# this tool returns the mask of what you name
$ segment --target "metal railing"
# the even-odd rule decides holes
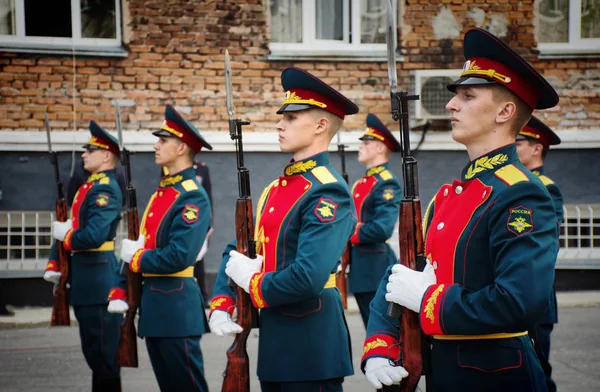
[[[559,245],[560,247],[556,267],[558,269],[600,269],[600,204],[581,204],[577,205],[567,205],[563,207],[564,217],[563,222],[560,228]],[[397,223],[392,237],[389,239],[389,243],[397,255],[399,254],[398,239],[398,223]]]
[[[19,277],[42,277],[50,252],[51,242],[51,223],[54,219],[54,211],[0,211],[0,278]],[[560,248],[556,268],[561,269],[600,269],[600,204],[565,205],[564,210],[564,220],[560,230]],[[118,255],[121,240],[127,237],[125,212],[118,226],[115,247],[115,251]],[[397,224],[394,233],[389,242],[398,255],[398,229]]]
[[[54,211],[0,211],[0,278],[25,277],[42,277],[48,259],[52,242],[51,233],[51,223],[54,219]],[[117,230],[115,253],[119,254],[120,243],[127,235],[125,215],[124,213]]]
[[[567,205],[563,207],[564,217],[560,230],[559,244],[560,246],[556,269],[600,269],[600,204],[591,205]]]

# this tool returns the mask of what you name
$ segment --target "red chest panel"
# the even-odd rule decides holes
[[[281,227],[286,217],[296,204],[299,199],[311,188],[312,183],[301,175],[289,177],[280,177],[278,182],[272,187],[262,212],[258,227],[260,240],[263,241],[262,250],[265,272],[271,272],[277,270],[277,246],[279,242],[279,236],[283,234],[284,228]]]
[[[490,196],[493,187],[484,185],[480,180],[476,179],[466,182],[454,181],[453,185],[444,185],[436,195],[435,202],[434,216],[428,229],[425,247],[426,254],[437,267],[435,271],[438,283],[454,283],[454,273],[455,263],[463,261],[455,259],[457,245],[467,226],[473,217],[476,211]]]
[[[153,194],[149,202],[143,217],[140,229],[142,234],[146,235],[145,249],[156,249],[156,243],[158,230],[163,219],[176,200],[180,193],[174,187],[168,187],[166,188],[161,188]]]
[[[355,206],[358,219],[359,222],[364,222],[361,216],[361,212],[362,206],[367,196],[368,196],[372,189],[378,182],[375,176],[367,176],[358,181],[356,185],[353,190],[353,198]]]
[[[81,207],[87,196],[87,195],[93,186],[95,182],[87,182],[80,187],[75,195],[71,209],[71,213],[72,225],[73,229],[78,229],[80,224],[79,214],[81,209]]]

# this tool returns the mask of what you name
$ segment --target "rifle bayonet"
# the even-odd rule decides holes
[[[395,17],[392,6],[390,0],[386,0],[387,12],[387,19],[386,17],[387,24],[386,29],[387,54],[388,68],[388,75],[389,85],[391,93],[396,93],[397,89],[397,78],[395,54],[395,50],[396,36],[397,34],[395,22]]]
[[[233,103],[232,82],[231,70],[230,61],[230,57],[227,49],[225,52],[225,80],[226,100],[226,104],[228,113],[228,117],[230,121],[234,120],[234,107]]]

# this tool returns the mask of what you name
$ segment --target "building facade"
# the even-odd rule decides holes
[[[374,113],[395,130],[390,111],[385,35],[386,0],[267,0],[221,1],[67,0],[35,3],[22,0],[0,0],[0,178],[0,277],[41,277],[55,195],[53,174],[46,152],[44,117],[47,113],[65,184],[74,165],[78,165],[80,147],[87,139],[90,119],[113,131],[115,127],[115,105],[120,105],[125,144],[137,153],[133,158],[133,174],[141,210],[158,182],[158,173],[153,164],[152,146],[155,140],[150,132],[162,125],[165,104],[175,104],[216,149],[199,157],[210,165],[214,199],[215,232],[207,258],[207,272],[215,274],[224,245],[233,237],[233,207],[237,194],[234,146],[229,138],[224,83],[224,51],[230,50],[236,115],[250,121],[244,139],[254,196],[278,174],[289,157],[279,152],[275,128],[283,95],[279,75],[284,68],[296,64],[328,82],[359,105],[361,112],[346,119],[340,141],[349,146],[347,170],[352,181],[363,174],[355,153],[367,114]],[[411,104],[411,143],[419,162],[421,197],[427,202],[441,184],[457,177],[467,158],[461,146],[451,141],[445,104],[451,96],[444,85],[458,76],[463,65],[462,38],[467,29],[477,26],[492,31],[541,71],[561,96],[558,107],[534,114],[558,132],[564,142],[548,155],[547,172],[562,188],[571,219],[563,229],[563,247],[573,245],[572,252],[562,254],[568,268],[597,265],[600,246],[600,100],[600,4],[584,0],[412,0],[392,1],[397,25],[398,87],[421,96],[421,100]],[[400,156],[394,156],[395,172],[400,175]]]

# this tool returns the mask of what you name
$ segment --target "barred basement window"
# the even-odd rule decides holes
[[[97,54],[104,52],[122,52],[121,43],[121,29],[120,0],[0,0],[0,46],[2,50],[54,52],[61,53],[75,51],[79,54],[90,52]]]
[[[49,257],[52,243],[51,230],[51,224],[54,219],[54,211],[0,211],[0,278],[13,277],[23,277],[42,276],[44,270]],[[127,238],[126,216],[123,215],[117,230],[115,254],[119,255],[121,239]]]

